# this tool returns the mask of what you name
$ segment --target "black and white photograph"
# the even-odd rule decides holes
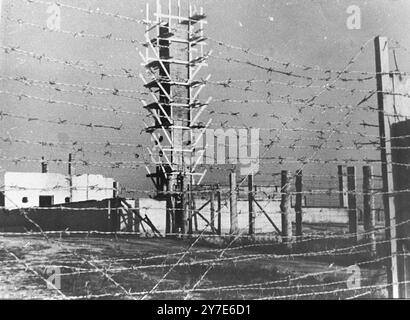
[[[309,300],[410,300],[410,0],[0,0],[0,301],[54,300],[81,301],[136,300],[140,303],[157,303],[149,319],[173,318],[254,317],[257,303]]]

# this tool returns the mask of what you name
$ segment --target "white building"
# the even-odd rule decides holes
[[[117,185],[113,178],[106,178],[101,175],[91,175],[87,174],[78,176],[72,176],[70,184],[70,177],[62,174],[50,173],[33,173],[11,172],[6,172],[4,178],[4,186],[5,190],[4,199],[6,209],[24,208],[41,206],[40,207],[71,202],[77,202],[91,200],[101,200],[115,197]]]

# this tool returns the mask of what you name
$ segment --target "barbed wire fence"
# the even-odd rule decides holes
[[[401,235],[388,239],[384,236],[390,229],[408,226],[408,220],[386,225],[382,214],[370,222],[364,216],[365,209],[373,217],[376,211],[383,212],[383,197],[409,193],[408,189],[383,190],[381,165],[407,168],[410,164],[382,160],[379,153],[387,147],[379,142],[378,117],[393,115],[374,106],[377,95],[408,99],[408,93],[374,89],[376,78],[390,73],[351,70],[366,51],[372,39],[367,40],[340,70],[298,64],[290,61],[282,61],[207,36],[215,51],[207,57],[211,63],[235,65],[251,70],[255,77],[247,79],[221,78],[214,80],[201,79],[197,85],[208,84],[216,97],[205,113],[219,119],[209,128],[242,130],[261,129],[261,138],[256,143],[264,148],[256,159],[247,156],[246,161],[259,161],[260,168],[251,187],[244,186],[252,172],[247,172],[238,182],[232,170],[238,170],[238,164],[225,165],[216,163],[206,155],[200,165],[209,171],[208,183],[190,190],[203,208],[191,208],[191,219],[201,219],[192,234],[168,233],[166,239],[150,239],[158,233],[149,231],[149,217],[165,210],[161,203],[138,204],[130,210],[126,207],[111,207],[111,202],[76,207],[69,204],[23,208],[9,195],[26,191],[51,192],[83,189],[65,184],[41,188],[4,185],[0,187],[6,204],[1,208],[4,221],[18,217],[26,230],[9,230],[1,225],[0,271],[3,277],[29,272],[48,289],[47,297],[76,300],[113,298],[142,299],[170,297],[183,299],[202,298],[289,299],[353,299],[367,297],[386,297],[386,289],[409,282],[401,279],[391,283],[386,277],[385,266],[392,257],[408,257],[406,253],[388,252],[390,241],[408,241],[409,237]],[[91,63],[36,52],[21,45],[4,44],[1,48],[6,56],[24,57],[27,63],[54,64],[91,79],[101,85],[80,84],[56,79],[35,79],[30,75],[19,74],[1,75],[2,86],[12,86],[14,90],[0,90],[0,95],[15,99],[18,104],[30,102],[45,110],[67,108],[71,111],[103,115],[104,121],[72,120],[65,111],[57,118],[29,115],[23,110],[0,109],[0,121],[15,120],[21,126],[73,127],[87,137],[66,141],[33,138],[8,132],[1,133],[0,142],[5,149],[19,146],[15,156],[11,151],[0,157],[3,172],[26,165],[43,163],[44,159],[25,154],[29,147],[51,152],[46,162],[62,166],[72,164],[86,171],[107,169],[133,176],[145,167],[158,165],[145,151],[145,144],[132,142],[144,127],[141,118],[149,115],[143,111],[142,104],[149,94],[140,83],[139,70],[120,66],[114,68],[99,62]],[[90,213],[107,216],[110,211],[136,214],[132,218],[140,225],[144,216],[147,228],[138,231],[128,227],[129,220],[120,221],[114,229],[70,230],[70,224],[53,228],[54,217],[47,221],[41,215],[87,219]],[[112,33],[98,34],[62,29],[54,30],[19,17],[9,17],[7,21],[23,29],[69,37],[76,41],[99,41],[129,44],[130,50],[147,44],[139,39],[125,39]],[[91,16],[103,16],[120,22],[146,26],[145,21],[117,13],[62,4],[56,6]],[[132,186],[107,188],[96,185],[86,189],[155,197],[156,191]],[[303,232],[294,234],[293,212],[303,201]],[[360,187],[355,170],[361,166],[372,167],[367,187]],[[28,6],[36,5],[49,6],[55,3],[36,0],[20,0]],[[352,104],[335,103],[335,91]],[[163,246],[158,255],[150,252],[159,242]],[[232,232],[231,214],[236,214],[236,229]],[[66,153],[75,153],[75,160],[67,162]],[[394,75],[406,78],[408,73],[395,70]],[[218,209],[210,199],[211,195],[219,198]],[[251,211],[253,221],[249,221],[248,203],[253,203]],[[114,249],[96,250],[114,242]],[[410,148],[401,145],[390,147],[398,151]],[[118,79],[131,85],[111,85]],[[299,176],[303,177],[303,189],[296,190],[295,183],[301,187]],[[234,201],[241,212],[231,212]],[[370,208],[360,207],[360,202],[371,203]],[[406,134],[389,140],[406,140]],[[99,103],[105,97],[112,99],[109,103]],[[29,253],[39,247],[39,256]],[[230,175],[234,183],[226,187]],[[408,117],[395,111],[394,116]],[[353,230],[351,216],[354,210],[354,221]],[[314,208],[322,209],[315,216]],[[335,170],[342,165],[342,173]],[[339,182],[346,181],[341,189]],[[343,172],[345,165],[351,169]]]

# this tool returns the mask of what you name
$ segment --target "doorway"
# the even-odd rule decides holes
[[[39,196],[39,206],[42,207],[52,206],[54,203],[54,196]]]

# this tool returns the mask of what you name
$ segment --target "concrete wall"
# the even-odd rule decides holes
[[[65,208],[60,209],[57,206],[51,210],[43,209],[35,209],[31,208],[25,209],[25,214],[40,227],[44,231],[99,231],[106,232],[117,231],[120,224],[120,219],[117,208],[121,208],[119,199],[108,199],[101,201],[86,201],[61,205]],[[32,223],[21,214],[20,210],[0,210],[0,232],[22,232],[26,230],[35,232],[39,232],[38,227]],[[82,210],[71,210],[66,208],[74,208]]]
[[[54,173],[33,173],[5,172],[5,205],[6,209],[25,208],[39,206],[39,196],[54,196],[54,204],[60,204],[65,203],[65,199],[70,197],[69,181],[68,176]],[[101,200],[113,197],[113,188],[114,180],[110,178],[106,178],[101,175],[82,175],[80,176],[73,176],[73,188],[72,197],[73,202],[92,200]],[[23,197],[27,197],[27,202],[23,203]]]
[[[303,218],[304,223],[325,223],[348,224],[348,214],[347,209],[339,208],[303,208],[304,213]],[[150,199],[140,199],[141,214],[146,215],[151,219],[154,224],[161,233],[165,233],[165,223],[166,205],[165,201],[157,201]],[[276,201],[259,201],[259,203],[279,229],[281,229],[281,221],[280,202]],[[255,227],[257,233],[266,233],[275,232],[275,230],[266,217],[255,205],[256,217],[256,222]],[[248,212],[248,201],[238,201],[238,218],[239,228],[244,231],[248,230],[249,217]],[[230,218],[229,203],[225,206],[222,202],[222,216],[221,220],[223,233],[228,233],[230,228]],[[208,204],[200,213],[210,222],[210,206]],[[199,230],[203,230],[206,226],[206,222],[198,216],[198,226]],[[204,200],[199,200],[196,204],[198,209],[207,202]],[[292,219],[295,221],[294,209],[292,209]],[[210,231],[212,230],[209,227],[205,228]],[[214,225],[217,226],[216,220]]]
[[[113,191],[114,179],[110,178],[106,178],[101,175],[83,175],[79,176],[73,176],[73,188],[75,188],[73,191],[73,197],[72,202],[75,202],[91,200],[101,200],[115,197],[114,196]]]

